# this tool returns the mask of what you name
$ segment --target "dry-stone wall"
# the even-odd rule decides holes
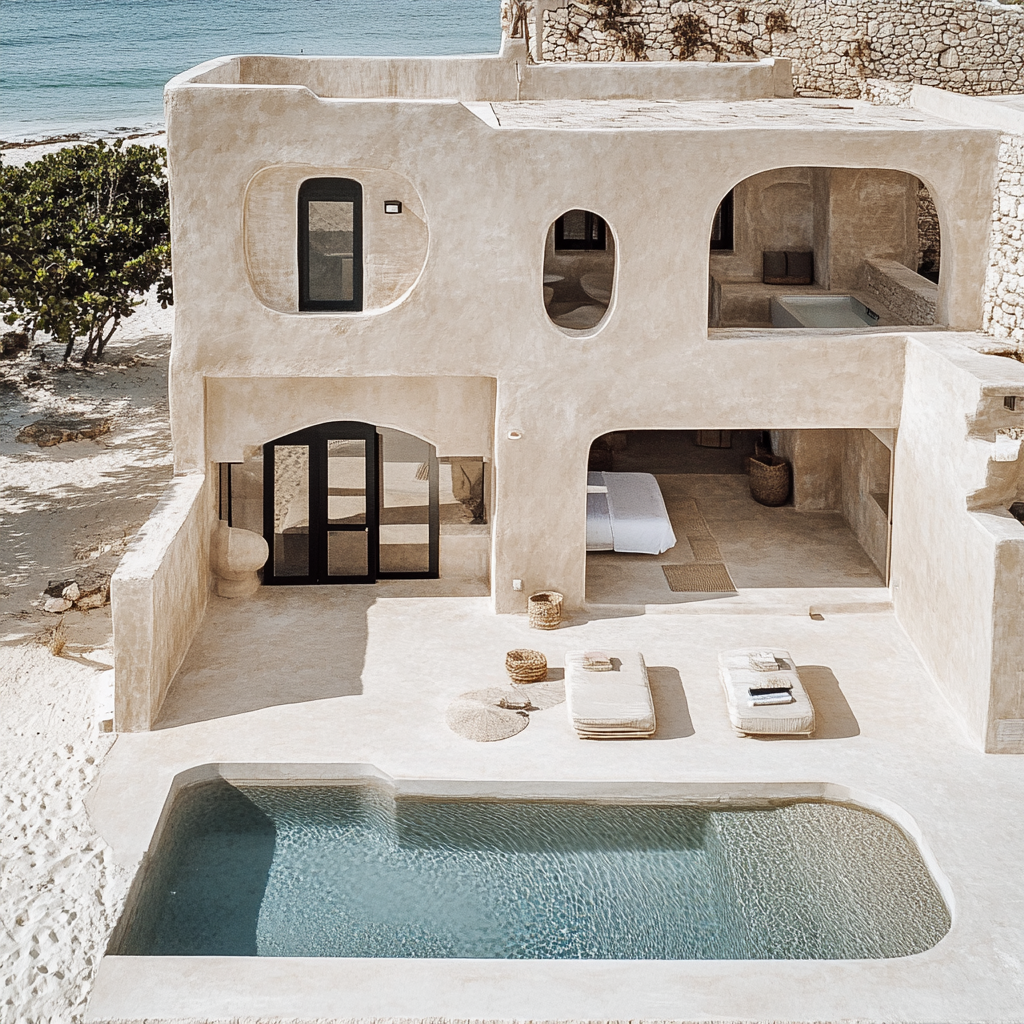
[[[860,96],[867,77],[930,85],[979,96],[1024,90],[1024,7],[972,0],[807,0],[615,0],[569,0],[566,7],[544,12],[543,58],[555,61],[663,60],[748,60],[771,56],[792,58],[797,95]],[[533,29],[532,10],[527,19]]]
[[[989,267],[986,278],[984,324],[986,333],[1011,340],[1019,351],[1024,351],[1024,135],[1004,135],[1001,141],[999,156],[999,182],[995,193]]]

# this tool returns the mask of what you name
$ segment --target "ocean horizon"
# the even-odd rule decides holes
[[[3,0],[0,10],[0,142],[20,142],[77,133],[100,136],[160,130],[163,126],[162,88],[170,78],[206,60],[219,56],[246,53],[328,55],[446,55],[497,52],[500,42],[500,0]]]

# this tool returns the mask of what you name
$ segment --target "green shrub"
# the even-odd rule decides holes
[[[71,146],[20,167],[0,167],[0,299],[5,323],[18,325],[32,335],[43,330],[65,346],[64,360],[68,360],[78,337],[86,340],[82,363],[99,356],[122,319],[131,316],[142,295],[156,284],[158,298],[164,308],[173,301],[170,271],[169,216],[165,150],[154,146],[124,145],[121,139],[109,145],[104,142]]]

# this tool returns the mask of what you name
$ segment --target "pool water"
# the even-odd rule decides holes
[[[397,799],[379,786],[362,784],[288,788],[234,785],[221,781],[190,787],[179,794],[116,951],[123,955],[676,959],[817,959],[898,957],[927,950],[950,928],[947,909],[917,850],[900,829],[883,817],[847,806],[803,802],[762,809],[714,809],[689,806]]]

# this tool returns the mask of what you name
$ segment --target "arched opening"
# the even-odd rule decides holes
[[[889,560],[893,432],[850,429],[711,430],[622,430],[599,436],[592,444],[588,462],[586,587],[587,603],[617,605],[678,604],[710,600],[743,603],[745,592],[844,588],[846,601],[874,599],[872,589],[885,586]],[[787,598],[781,593],[771,599],[782,609]]]
[[[938,215],[928,188],[914,176],[901,171],[872,168],[789,167],[763,172],[747,178],[731,190],[715,213],[710,242],[709,327],[846,328],[928,325],[936,322],[941,246]]]
[[[545,244],[543,283],[544,305],[549,317],[556,326],[567,332],[586,331],[597,327],[606,316],[614,288],[615,244],[612,231],[601,217],[590,211],[575,209],[566,212],[550,225]]]

